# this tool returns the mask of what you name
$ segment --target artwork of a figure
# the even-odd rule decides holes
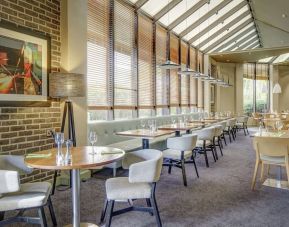
[[[42,53],[42,49],[40,45],[0,36],[0,94],[12,94],[35,95],[41,95],[42,75],[42,58],[41,60]]]

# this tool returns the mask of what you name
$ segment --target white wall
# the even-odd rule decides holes
[[[278,95],[279,94],[275,94],[279,96],[279,105],[278,110],[281,111],[289,109],[289,66],[280,66],[278,67],[279,79],[279,83],[281,87],[282,91],[282,93]]]

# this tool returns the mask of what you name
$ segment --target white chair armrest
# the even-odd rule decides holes
[[[1,170],[0,171],[0,194],[4,193],[8,193],[15,192],[19,191],[20,187],[19,181],[20,183],[19,174],[17,171]]]
[[[1,155],[0,158],[0,170],[7,170],[18,171],[20,175],[32,173],[33,169],[27,166],[24,161],[24,156],[8,155]]]

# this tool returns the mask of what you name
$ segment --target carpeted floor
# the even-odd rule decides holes
[[[252,138],[245,136],[240,131],[236,141],[228,145],[224,150],[224,155],[214,164],[212,156],[209,156],[210,162],[210,168],[205,168],[204,156],[198,156],[197,161],[200,177],[198,180],[192,166],[188,163],[187,168],[188,187],[183,186],[181,171],[180,169],[173,169],[172,174],[169,175],[166,168],[163,169],[161,179],[157,186],[157,199],[163,226],[255,226],[289,226],[289,191],[262,187],[258,183],[256,192],[250,191],[250,186],[255,158],[255,154],[252,148]],[[104,187],[106,178],[110,177],[111,171],[104,170],[88,181],[81,184],[81,221],[97,223],[99,219],[105,196],[105,191]],[[132,212],[112,218],[112,226],[141,226],[145,227],[156,226],[155,218],[146,213]],[[53,200],[59,226],[63,226],[71,221],[71,196],[70,191],[61,192],[57,190]],[[118,171],[119,175],[124,175],[126,172]],[[50,218],[46,209],[48,220],[51,226]],[[121,204],[116,207],[122,207],[128,204]],[[17,224],[12,226],[29,226]],[[138,202],[145,204],[143,200]]]

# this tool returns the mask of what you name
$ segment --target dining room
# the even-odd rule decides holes
[[[1,0],[0,5],[0,226],[14,227],[23,226],[71,226],[75,227],[120,226],[288,226],[289,194],[289,35],[288,2],[284,0],[271,1],[265,0],[42,0]]]

